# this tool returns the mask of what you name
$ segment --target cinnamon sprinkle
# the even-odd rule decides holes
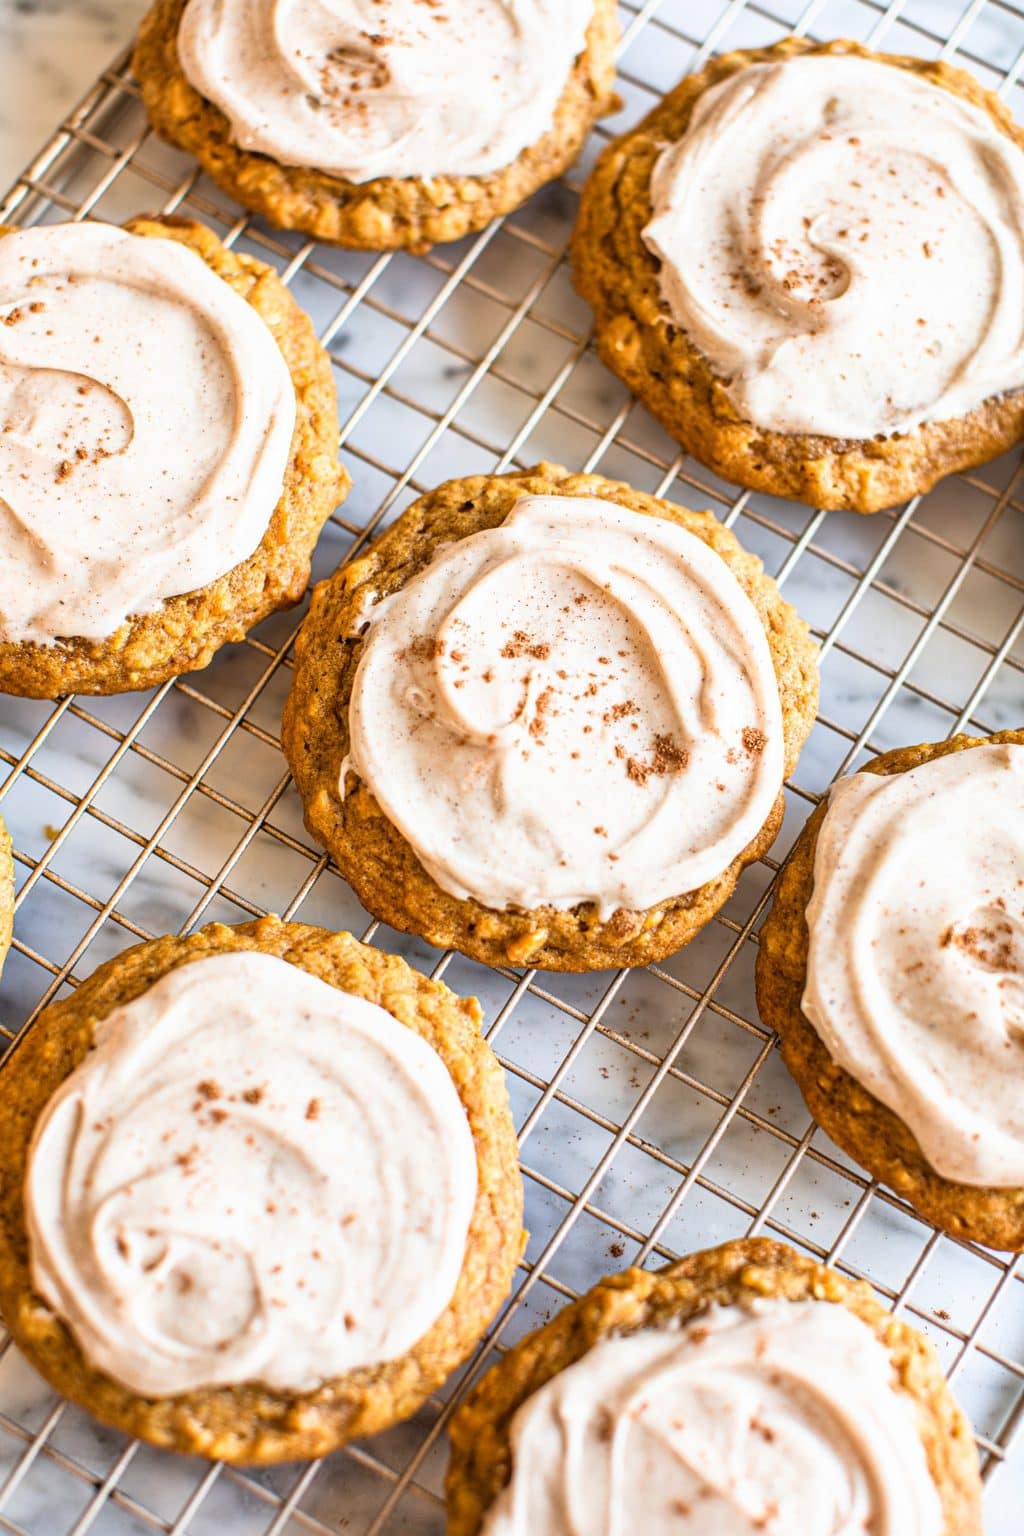
[[[688,751],[678,746],[670,734],[659,734],[654,737],[650,761],[644,761],[631,755],[626,760],[627,778],[641,786],[645,785],[651,776],[663,776],[682,771],[690,760]],[[621,748],[616,748],[616,756],[624,756]]]
[[[505,644],[500,653],[504,659],[515,659],[526,657],[541,660],[547,659],[550,654],[550,645],[544,642],[539,643],[533,642],[527,632],[520,630],[513,632],[513,639]]]

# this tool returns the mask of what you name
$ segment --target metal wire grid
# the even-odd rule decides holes
[[[780,857],[831,777],[894,743],[1019,723],[1024,695],[1023,466],[1002,460],[889,514],[858,520],[735,492],[687,460],[592,360],[584,312],[569,293],[563,256],[584,167],[517,214],[459,245],[422,256],[359,257],[269,232],[239,214],[186,160],[151,138],[123,57],[100,80],[16,184],[0,211],[5,221],[122,216],[151,207],[195,212],[232,243],[271,260],[315,318],[338,371],[344,452],[357,488],[328,526],[317,555],[322,576],[443,474],[526,465],[544,453],[721,512],[814,622],[824,661],[822,714],[790,789],[787,825],[773,856],[746,873],[734,898],[695,944],[662,966],[587,979],[487,970],[371,923],[322,852],[309,844],[279,751],[278,726],[298,617],[278,616],[203,672],[144,695],[40,705],[7,699],[0,714],[1,802],[15,836],[19,886],[15,941],[2,992],[7,1041],[107,955],[164,930],[265,912],[348,927],[483,1000],[487,1033],[504,1063],[520,1135],[531,1241],[510,1303],[464,1370],[407,1425],[313,1465],[246,1472],[166,1457],[111,1433],[47,1392],[8,1344],[0,1347],[0,1529],[14,1533],[296,1533],[441,1531],[444,1427],[463,1386],[501,1349],[599,1276],[628,1262],[658,1264],[690,1248],[745,1232],[769,1231],[875,1285],[882,1297],[928,1331],[979,1431],[991,1531],[1020,1529],[1024,1471],[1011,1454],[1024,1411],[1024,1271],[1006,1257],[941,1237],[847,1161],[813,1126],[754,1012],[751,979],[756,931]],[[1008,0],[959,2],[632,0],[623,6],[622,86],[628,119],[713,50],[769,41],[792,29],[961,60],[1021,111],[1024,17]]]

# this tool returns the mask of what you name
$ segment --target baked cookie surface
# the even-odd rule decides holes
[[[936,86],[985,113],[997,132],[1017,147],[1024,147],[1024,134],[1002,103],[967,73],[939,62],[875,53],[847,40],[816,45],[795,36],[766,49],[731,51],[674,87],[640,124],[606,148],[585,187],[572,246],[575,286],[593,308],[598,354],[689,452],[724,478],[756,490],[792,497],[817,507],[872,512],[926,491],[944,476],[995,457],[1024,436],[1024,391],[1000,394],[951,419],[922,422],[908,431],[861,439],[776,431],[744,418],[730,398],[727,386],[686,331],[672,322],[660,287],[662,264],[643,239],[653,215],[651,176],[663,150],[685,134],[695,109],[706,92],[750,67],[809,57],[871,60]]]
[[[876,1178],[885,1182],[931,1223],[954,1236],[1001,1249],[1020,1250],[1024,1245],[1024,1189],[959,1183],[938,1173],[925,1157],[915,1136],[902,1119],[835,1061],[802,1007],[807,975],[810,940],[806,913],[814,888],[815,853],[828,806],[827,800],[811,815],[779,879],[772,905],[761,931],[756,970],[756,993],[759,1013],[766,1024],[779,1033],[782,1054],[816,1120],[835,1142]],[[961,735],[944,742],[894,749],[864,765],[865,774],[898,775],[955,754],[995,745],[1024,746],[1024,731],[1006,731],[984,739]]]
[[[14,865],[11,839],[4,822],[0,818],[0,975],[12,940],[14,908]]]
[[[618,909],[602,917],[594,904],[494,909],[441,888],[363,782],[349,770],[343,799],[339,787],[340,766],[350,753],[350,706],[356,674],[366,646],[362,635],[371,606],[400,591],[427,567],[440,548],[503,524],[522,497],[596,497],[634,513],[665,519],[687,531],[722,558],[752,606],[766,638],[781,707],[782,767],[790,772],[813,720],[817,699],[816,650],[805,627],[760,566],[710,514],[692,512],[598,476],[576,475],[543,463],[527,473],[452,481],[421,497],[367,553],[319,587],[297,643],[295,679],[284,712],[282,743],[302,798],[308,830],[327,847],[367,908],[392,926],[420,934],[439,947],[453,947],[487,964],[532,964],[560,971],[642,964],[676,951],[708,921],[730,894],[742,869],[770,847],[782,820],[782,789],[752,841],[716,879],[641,912]],[[501,654],[514,656],[524,643],[516,639]]]
[[[446,1485],[450,1536],[476,1536],[514,1471],[510,1428],[517,1411],[535,1393],[606,1340],[628,1336],[644,1329],[680,1329],[712,1307],[755,1306],[761,1301],[824,1302],[844,1307],[867,1326],[889,1355],[898,1394],[912,1399],[930,1476],[940,1499],[943,1536],[978,1536],[981,1530],[980,1487],[976,1452],[967,1420],[953,1399],[931,1347],[920,1334],[881,1308],[867,1283],[851,1281],[779,1243],[763,1238],[742,1239],[691,1255],[656,1272],[631,1269],[605,1279],[516,1346],[477,1385],[451,1421],[452,1450]]]
[[[235,199],[280,227],[300,230],[318,239],[361,249],[429,248],[432,244],[459,239],[516,207],[573,163],[594,120],[614,109],[614,59],[618,33],[614,0],[596,0],[585,49],[577,58],[559,100],[552,127],[508,165],[487,175],[387,176],[356,184],[314,169],[280,164],[268,156],[243,149],[234,144],[226,115],[196,91],[183,73],[178,46],[178,35],[187,0],[157,0],[141,25],[133,63],[149,118],[161,136],[195,156],[209,175]]]
[[[104,640],[63,637],[46,644],[23,641],[0,642],[0,691],[48,699],[70,691],[105,694],[152,687],[182,673],[206,666],[221,645],[242,639],[249,629],[272,613],[300,601],[308,580],[312,551],[324,522],[347,491],[351,481],[337,461],[336,393],[330,361],[306,316],[270,266],[224,247],[210,230],[190,220],[171,218],[134,218],[126,227],[133,238],[171,240],[195,252],[219,279],[246,301],[266,325],[287,366],[295,394],[295,423],[282,490],[264,535],[250,556],[207,585],[164,600],[154,611],[129,618]]]
[[[163,1448],[248,1464],[318,1456],[353,1438],[378,1431],[408,1416],[466,1355],[507,1293],[521,1247],[522,1187],[502,1070],[479,1034],[480,1007],[413,971],[399,959],[368,948],[349,936],[270,918],[238,927],[210,926],[185,939],[170,937],[138,946],[102,966],[72,996],[48,1008],[19,1042],[5,1066],[0,1138],[6,1160],[0,1186],[0,1308],[13,1337],[38,1370],[64,1395],[90,1409],[100,1419]],[[277,957],[342,991],[378,1005],[427,1043],[447,1068],[466,1115],[477,1153],[477,1186],[461,1273],[448,1306],[413,1348],[385,1363],[354,1369],[309,1391],[284,1391],[249,1382],[156,1397],[137,1395],[89,1364],[70,1331],[32,1289],[24,1189],[30,1136],[49,1099],[88,1054],[96,1027],[114,1010],[138,998],[174,970],[205,958],[247,952]],[[200,1095],[216,1096],[217,1084],[200,1085]]]

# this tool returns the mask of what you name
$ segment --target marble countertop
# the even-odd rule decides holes
[[[4,60],[4,89],[0,96],[0,191],[7,188],[62,117],[75,105],[100,71],[130,38],[147,5],[147,0],[0,0],[0,52]]]

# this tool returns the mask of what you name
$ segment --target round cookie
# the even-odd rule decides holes
[[[197,92],[183,73],[178,50],[178,33],[187,0],[157,0],[141,24],[133,62],[150,122],[163,138],[194,155],[206,172],[231,196],[278,227],[300,230],[317,239],[359,249],[428,249],[432,244],[456,240],[521,205],[532,193],[567,169],[576,159],[593,121],[615,109],[614,64],[618,30],[614,0],[596,0],[585,51],[578,56],[558,103],[552,128],[508,165],[487,175],[389,176],[357,184],[311,168],[282,165],[266,155],[241,149],[232,140],[229,121],[220,109]]]
[[[777,1241],[749,1237],[696,1253],[655,1272],[633,1268],[607,1278],[514,1347],[477,1385],[451,1421],[452,1452],[446,1482],[449,1536],[475,1536],[512,1473],[511,1423],[518,1409],[533,1394],[602,1341],[651,1328],[680,1328],[712,1306],[750,1305],[761,1299],[829,1302],[843,1307],[867,1324],[889,1356],[900,1391],[913,1399],[929,1472],[942,1504],[943,1536],[981,1536],[981,1512],[977,1456],[968,1423],[949,1390],[930,1344],[917,1332],[882,1309],[866,1282],[850,1281]]]
[[[955,1236],[996,1248],[1017,1251],[1024,1248],[1024,1188],[986,1188],[955,1182],[942,1176],[927,1162],[913,1133],[901,1119],[834,1061],[813,1025],[802,1012],[809,944],[806,910],[814,888],[814,861],[818,835],[829,804],[825,801],[808,820],[781,875],[761,933],[756,969],[756,999],[762,1020],[779,1034],[782,1056],[798,1084],[813,1116],[839,1147],[904,1198],[929,1222]],[[865,764],[862,772],[883,775],[902,774],[945,755],[1001,743],[1024,745],[1024,731],[1005,731],[984,739],[959,735],[944,742],[894,749]]]
[[[262,619],[301,600],[309,577],[311,555],[324,522],[349,490],[349,475],[338,463],[336,392],[331,364],[307,317],[270,266],[228,249],[204,225],[179,217],[139,217],[124,226],[134,237],[170,239],[192,249],[223,282],[245,299],[267,325],[287,365],[295,389],[296,419],[283,489],[261,542],[250,556],[210,584],[165,600],[157,610],[127,620],[106,639],[60,638],[51,644],[0,641],[0,691],[29,697],[52,698],[68,692],[107,694],[152,687],[180,674],[205,667],[223,644],[240,640]]]
[[[169,937],[137,946],[100,967],[73,995],[49,1007],[23,1036],[6,1062],[0,1123],[0,1309],[12,1336],[31,1362],[55,1388],[111,1425],[166,1449],[247,1464],[320,1456],[355,1437],[374,1433],[408,1416],[469,1352],[508,1291],[522,1247],[522,1188],[517,1166],[517,1149],[502,1072],[479,1032],[480,1010],[475,1000],[463,1000],[393,957],[363,945],[350,936],[270,918],[232,928],[214,924],[186,938]],[[30,1136],[47,1101],[88,1053],[97,1024],[176,968],[204,957],[245,951],[276,956],[341,990],[377,1004],[430,1045],[447,1068],[466,1114],[477,1150],[477,1190],[461,1274],[450,1303],[413,1349],[394,1360],[350,1371],[309,1391],[290,1394],[253,1382],[196,1390],[169,1397],[139,1397],[90,1365],[70,1332],[32,1289],[23,1189]]]
[[[15,891],[14,882],[14,865],[11,839],[4,822],[0,818],[0,975],[2,975],[3,964],[12,942]]]
[[[722,557],[753,605],[766,636],[781,702],[785,773],[790,773],[813,721],[817,700],[816,650],[806,628],[760,565],[711,514],[691,511],[595,475],[573,475],[559,467],[543,463],[528,472],[451,481],[421,497],[362,557],[318,587],[297,643],[295,676],[284,712],[282,743],[303,801],[307,828],[326,846],[368,910],[394,927],[420,934],[439,947],[453,947],[483,963],[529,965],[568,971],[641,965],[676,951],[704,926],[730,895],[743,868],[766,852],[782,823],[782,791],[753,842],[714,880],[644,911],[617,910],[603,920],[594,905],[496,909],[449,894],[433,879],[362,781],[349,771],[344,800],[339,793],[339,770],[350,749],[349,704],[363,645],[360,633],[367,601],[377,601],[401,589],[428,565],[439,547],[501,525],[522,496],[597,496],[634,512],[670,520],[697,537]]]
[[[1024,435],[1024,391],[990,398],[966,414],[947,420],[925,422],[909,431],[859,440],[773,431],[743,418],[730,400],[725,384],[687,334],[669,320],[659,286],[660,262],[644,242],[643,231],[652,218],[651,175],[663,148],[683,136],[698,101],[706,91],[753,64],[780,62],[804,55],[849,56],[891,66],[942,88],[987,113],[998,132],[1024,148],[1024,134],[1004,105],[969,74],[941,62],[875,53],[845,39],[818,45],[794,36],[765,49],[730,51],[678,85],[638,125],[605,149],[584,189],[572,247],[575,286],[593,308],[598,354],[686,449],[720,476],[749,488],[796,499],[816,507],[872,512],[926,491],[947,474],[982,463],[1007,450]]]

